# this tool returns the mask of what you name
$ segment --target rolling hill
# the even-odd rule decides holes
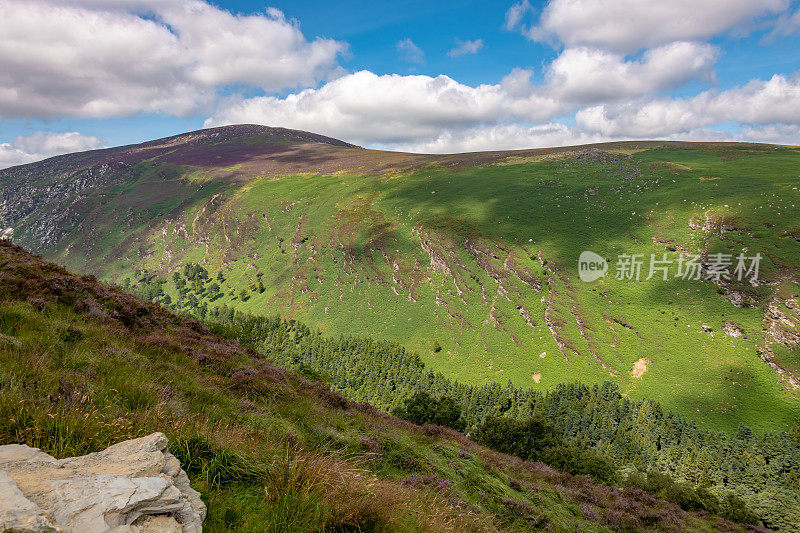
[[[369,150],[311,133],[244,125],[203,130],[138,145],[68,155],[0,171],[0,228],[17,243],[80,273],[90,273],[172,308],[201,316],[220,306],[298,319],[331,335],[365,335],[399,342],[446,376],[470,384],[497,382],[546,391],[563,382],[615,382],[629,398],[651,398],[709,428],[733,430],[743,423],[762,431],[788,429],[800,414],[800,305],[800,190],[800,151],[798,147],[725,143],[631,142],[551,149],[445,155],[422,155]],[[758,276],[713,280],[713,258],[740,255],[762,255]],[[579,280],[578,257],[587,249],[610,261],[608,275],[591,283]],[[641,280],[616,279],[623,255],[642,254]],[[701,280],[675,278],[682,253],[699,255]],[[647,279],[651,254],[670,265],[669,279]]]

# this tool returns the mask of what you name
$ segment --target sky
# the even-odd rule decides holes
[[[240,123],[253,123],[313,131],[372,148],[434,153],[554,146],[627,139],[670,139],[800,144],[800,0],[682,0],[416,1],[301,1],[105,0],[0,0],[0,168],[31,162],[62,153],[141,142],[206,127]]]

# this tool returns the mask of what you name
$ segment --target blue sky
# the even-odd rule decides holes
[[[240,0],[210,4],[200,0],[5,0],[0,6],[0,168],[65,152],[138,142],[207,126],[248,122],[310,130],[371,147],[432,152],[517,148],[637,138],[755,141],[800,144],[800,10],[797,0],[550,0],[546,2],[410,1],[379,2],[272,1],[267,4]]]

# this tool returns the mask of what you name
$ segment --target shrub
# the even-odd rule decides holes
[[[406,400],[403,407],[394,410],[393,415],[419,425],[430,424],[435,424],[452,428],[461,431],[464,427],[464,422],[461,415],[461,408],[453,398],[447,397],[435,398],[425,392],[418,392]]]
[[[748,509],[745,502],[733,493],[727,493],[720,504],[721,509],[719,514],[725,518],[735,522],[747,524],[757,525],[761,523],[759,517]]]
[[[748,509],[744,501],[733,494],[729,494],[721,501],[705,489],[700,487],[696,488],[684,483],[677,483],[668,475],[651,470],[646,476],[640,473],[634,473],[628,476],[625,484],[643,490],[657,497],[677,504],[683,509],[689,511],[704,511],[714,514],[718,514],[735,522],[755,524],[760,523],[759,518]]]
[[[577,446],[563,440],[552,425],[537,416],[524,421],[488,416],[476,430],[475,439],[482,444],[501,452],[515,455],[525,460],[540,461],[560,470],[563,470],[575,475],[588,475],[597,480],[607,483],[614,483],[617,479],[616,469],[610,461],[593,450]]]

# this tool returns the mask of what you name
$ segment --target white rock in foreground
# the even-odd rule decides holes
[[[190,487],[189,481],[178,460],[167,451],[167,438],[160,432],[145,437],[122,442],[94,454],[58,460],[34,448],[15,444],[0,446],[0,532],[32,533],[201,533],[206,510],[198,492]]]

